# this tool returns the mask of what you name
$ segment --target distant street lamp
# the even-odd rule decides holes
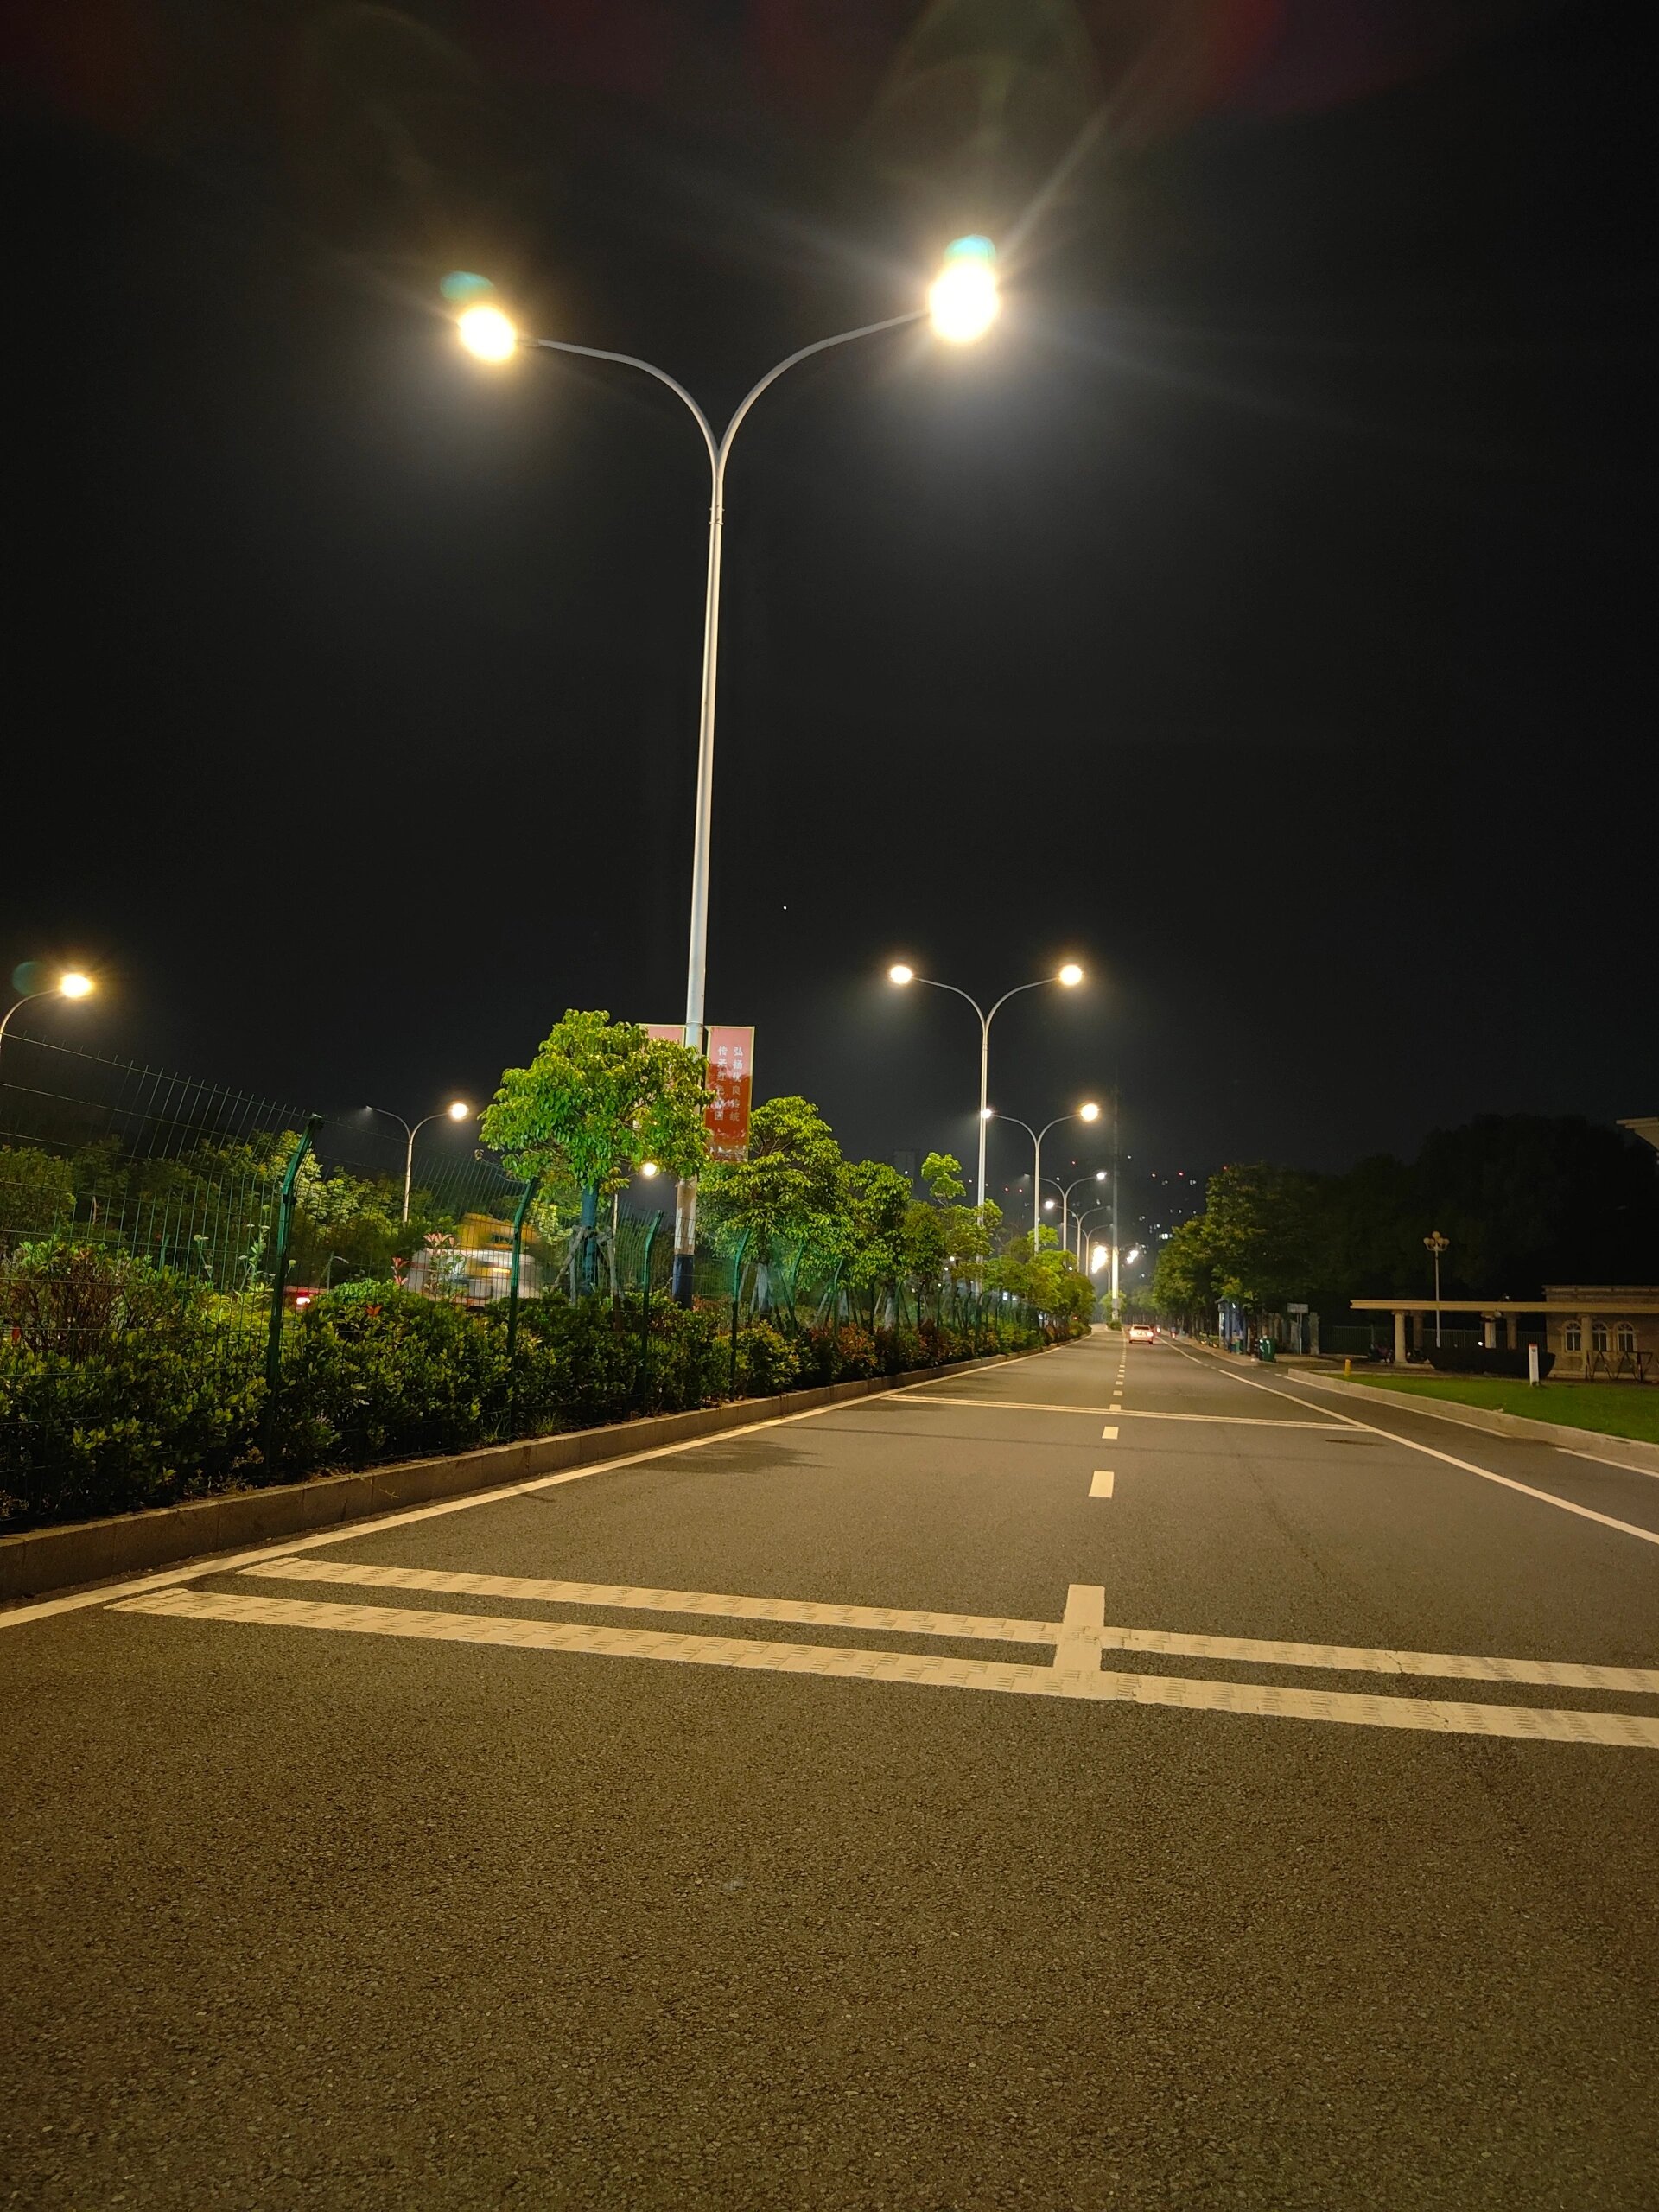
[[[40,998],[57,995],[73,1001],[86,997],[94,990],[95,985],[92,978],[79,971],[72,970],[62,973],[55,983],[38,990],[25,991],[7,1010],[0,1020],[0,1043],[3,1043],[6,1029],[12,1017],[22,1007]],[[20,976],[27,970],[18,970]]]
[[[1110,1205],[1109,1200],[1078,1213],[1075,1217],[1077,1236],[1077,1256],[1079,1267],[1084,1267],[1088,1242],[1087,1222],[1099,1213],[1110,1213]],[[1107,1247],[1096,1246],[1096,1250],[1102,1256],[1102,1262],[1109,1251]]]
[[[1071,1212],[1071,1194],[1090,1182],[1101,1183],[1108,1180],[1108,1171],[1103,1169],[1077,1179],[1070,1185],[1062,1185],[1055,1177],[1047,1179],[1050,1187],[1060,1192],[1062,1217],[1060,1236],[1062,1249],[1070,1251],[1070,1224],[1074,1217]],[[1052,1200],[1045,1201],[1046,1210],[1052,1205]]]
[[[640,357],[550,339],[522,337],[505,312],[476,296],[491,289],[480,279],[461,276],[446,282],[446,292],[471,301],[456,318],[460,340],[478,359],[494,365],[506,362],[519,350],[548,350],[615,363],[645,372],[676,394],[694,417],[707,450],[711,473],[684,1043],[703,1050],[712,816],[715,723],[725,476],[734,438],[757,398],[790,368],[829,349],[928,318],[938,336],[951,343],[969,343],[985,334],[1000,309],[995,248],[988,239],[976,236],[958,238],[947,247],[925,305],[804,346],[777,364],[750,388],[718,438],[700,404],[675,378]],[[675,1300],[684,1306],[691,1302],[697,1184],[687,1177],[677,1185],[672,1283]]]
[[[1423,1240],[1425,1247],[1433,1255],[1434,1282],[1435,1319],[1435,1340],[1437,1351],[1441,1345],[1440,1274],[1440,1256],[1449,1247],[1450,1240],[1436,1230]]]
[[[999,1114],[988,1108],[982,1109],[982,1143],[985,1124],[991,1117],[1002,1119],[1024,1130],[1033,1141],[1033,1257],[1039,1249],[1041,1211],[1040,1188],[1041,1182],[1040,1154],[1042,1141],[1052,1129],[1076,1119],[1090,1123],[1098,1118],[1101,1109],[1093,1102],[1086,1102],[1071,1113],[1056,1117],[1038,1131],[1015,1117]]]
[[[972,1007],[980,1021],[982,1034],[976,1205],[983,1205],[986,1194],[986,1124],[993,1116],[988,1103],[989,1033],[991,1023],[998,1011],[1014,996],[1052,982],[1073,988],[1084,982],[1084,970],[1074,962],[1065,963],[1057,973],[1008,990],[985,1012],[970,995],[955,986],[918,975],[907,964],[897,963],[888,969],[888,981],[901,988],[915,982],[946,990],[965,1000]]]
[[[405,1173],[404,1184],[402,1220],[405,1224],[410,1218],[414,1141],[418,1131],[434,1120],[447,1118],[457,1123],[470,1117],[473,1110],[466,1102],[457,1100],[424,1117],[411,1127],[403,1117],[388,1109],[369,1107],[366,1111],[383,1114],[398,1122],[405,1130],[407,1137]]]

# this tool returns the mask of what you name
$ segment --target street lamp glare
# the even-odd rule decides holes
[[[995,319],[1001,304],[995,271],[995,247],[982,237],[960,238],[946,249],[943,266],[928,295],[928,307],[935,334],[952,343],[969,343],[982,337]]]
[[[654,1178],[659,1172],[658,1164],[651,1160],[645,1160],[640,1165],[640,1173],[646,1179]]]
[[[981,1118],[987,1122],[995,1117],[995,1109],[986,1105],[981,1110]]]
[[[895,985],[902,987],[910,984],[914,979],[914,970],[904,963],[896,963],[891,967],[888,972],[889,981]]]
[[[451,1120],[458,1122],[470,1117],[472,1110],[467,1103],[458,1100],[452,1103],[447,1109],[448,1116]]]
[[[1087,1102],[1078,1109],[1078,1117],[1087,1122],[1091,1122],[1098,1118],[1101,1111],[1099,1105],[1093,1102]]]
[[[1103,1182],[1108,1179],[1108,1171],[1103,1169],[1096,1172],[1095,1179],[1097,1182]]]
[[[94,988],[93,980],[79,971],[68,971],[60,977],[57,987],[60,995],[68,999],[76,1000],[88,995]]]
[[[457,320],[457,330],[462,344],[476,359],[495,365],[510,359],[518,348],[518,334],[512,321],[499,308],[485,303],[469,307]]]
[[[1084,981],[1084,972],[1080,965],[1075,963],[1067,963],[1058,972],[1057,980],[1064,986],[1070,988],[1078,986]]]

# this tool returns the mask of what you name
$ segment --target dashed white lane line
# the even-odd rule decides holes
[[[1234,1426],[1263,1426],[1302,1430],[1317,1437],[1338,1432],[1354,1425],[1340,1419],[1294,1421],[1291,1418],[1129,1409],[1115,1401],[1109,1405],[1073,1405],[1053,1402],[1020,1402],[960,1395],[916,1400],[907,1394],[902,1400],[895,1395],[893,1404],[912,1404],[934,1412],[958,1406],[979,1407],[1007,1411],[1033,1411],[1071,1415],[1118,1414],[1139,1420]]]
[[[1112,1497],[1114,1494],[1114,1471],[1109,1470],[1096,1470],[1093,1475],[1089,1495],[1092,1497]]]
[[[1366,1432],[1539,1502],[1649,1544],[1659,1546],[1659,1531],[1623,1521],[1480,1466],[1406,1435],[1356,1418],[1343,1416],[1340,1426]],[[1306,1406],[1308,1402],[1291,1393],[1242,1375],[1231,1375],[1231,1380]],[[1182,1354],[1201,1366],[1209,1364],[1191,1354]]]
[[[1054,1666],[1046,1667],[633,1630],[562,1622],[230,1595],[177,1588],[123,1602],[111,1610],[207,1623],[268,1625],[466,1644],[570,1652],[749,1670],[843,1677],[1053,1698],[1067,1698],[1404,1730],[1659,1750],[1659,1719],[1584,1711],[1477,1705],[1102,1671],[1098,1665],[1100,1628],[1092,1624],[1096,1592],[1076,1586],[1070,1595]]]
[[[1057,1643],[1065,1624],[1032,1618],[979,1616],[559,1580],[324,1559],[285,1558],[239,1570],[243,1578],[490,1597],[558,1605],[877,1629],[922,1636],[1041,1644]],[[1252,1664],[1588,1688],[1616,1693],[1659,1695],[1659,1669],[1224,1637],[1103,1624],[1098,1630],[1103,1648]]]
[[[1116,1440],[1118,1436],[1118,1429],[1116,1426],[1109,1425],[1103,1427],[1102,1433],[1102,1440]]]

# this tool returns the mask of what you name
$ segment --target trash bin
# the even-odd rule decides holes
[[[1273,1363],[1275,1358],[1275,1351],[1274,1344],[1271,1338],[1264,1335],[1258,1341],[1256,1351],[1258,1359],[1263,1363]]]

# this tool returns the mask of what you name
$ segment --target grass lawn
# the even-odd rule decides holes
[[[1534,1388],[1522,1380],[1484,1376],[1359,1375],[1352,1377],[1371,1387],[1409,1396],[1453,1401],[1610,1435],[1659,1442],[1659,1386],[1550,1381]]]

